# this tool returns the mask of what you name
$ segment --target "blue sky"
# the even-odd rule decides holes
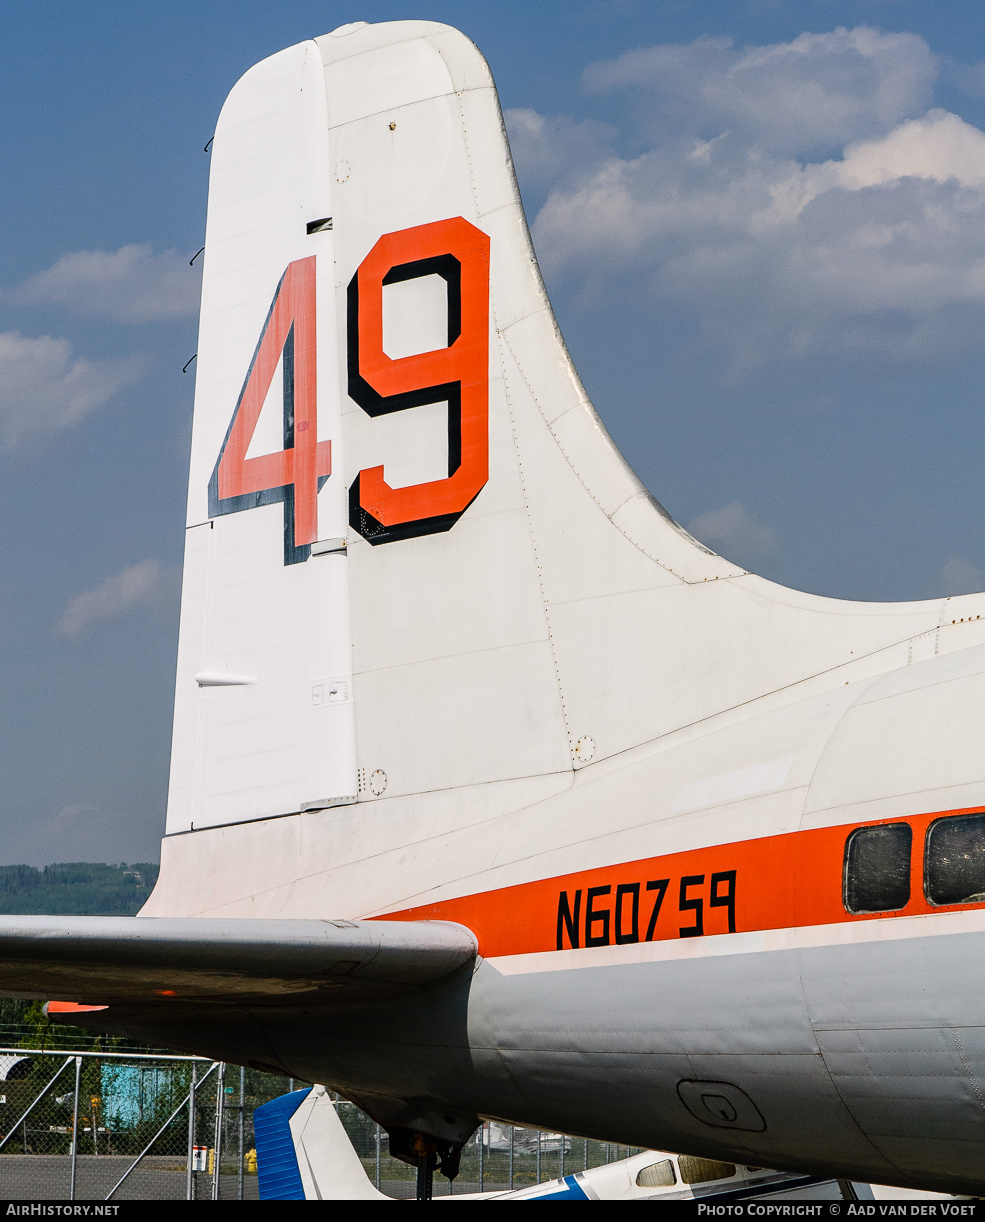
[[[194,371],[180,372],[196,346],[197,273],[187,262],[203,243],[208,169],[204,148],[225,95],[242,72],[265,55],[346,22],[419,16],[450,22],[470,35],[488,57],[501,92],[533,235],[562,329],[594,402],[632,464],[671,513],[717,550],[782,583],[834,596],[873,599],[918,598],[985,588],[981,471],[985,436],[985,7],[979,3],[582,0],[474,4],[172,3],[166,6],[5,2],[0,9],[0,216],[0,503],[3,513],[0,607],[4,685],[0,786],[0,863],[156,858],[164,818],[187,455]]]

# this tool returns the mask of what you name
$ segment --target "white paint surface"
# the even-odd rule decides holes
[[[795,758],[788,757],[751,765],[689,783],[681,787],[671,806],[672,813],[680,813],[723,804],[782,789]]]
[[[443,277],[433,274],[383,286],[383,350],[392,359],[448,347],[448,286]]]

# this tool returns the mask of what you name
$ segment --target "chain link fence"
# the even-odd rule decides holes
[[[278,1096],[310,1084],[196,1058],[153,1052],[21,1048],[0,1046],[0,1199],[41,1201],[254,1200],[259,1198],[252,1110]],[[634,1154],[639,1150],[487,1122],[464,1149],[459,1178],[453,1183],[435,1176],[435,1195],[505,1189],[536,1183]],[[371,1181],[387,1195],[407,1200],[415,1197],[415,1170],[388,1155],[386,1133],[350,1102],[338,1100],[339,1114]]]
[[[540,1183],[641,1153],[641,1147],[631,1147],[566,1136],[486,1121],[463,1148],[459,1176],[452,1182],[435,1173],[434,1196],[507,1190]],[[371,1181],[386,1195],[400,1199],[414,1199],[416,1194],[416,1170],[388,1155],[386,1133],[353,1104],[340,1099],[337,1106],[340,1117]]]

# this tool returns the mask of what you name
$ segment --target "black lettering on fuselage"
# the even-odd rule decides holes
[[[638,943],[641,939],[641,900],[644,884],[639,881],[559,891],[557,912],[556,945],[558,950]],[[685,875],[679,879],[679,914],[693,913],[693,924],[677,926],[676,935],[681,938],[705,936],[705,910],[725,908],[728,933],[736,933],[736,907],[737,871],[733,869],[706,874]],[[664,878],[645,881],[645,891],[654,895],[642,940],[648,942],[657,939],[657,926],[664,900],[674,879]],[[715,919],[713,933],[720,932]],[[675,936],[668,929],[662,936]]]
[[[615,942],[619,944],[634,943],[639,942],[639,913],[640,883],[619,884],[616,889],[615,905],[613,919],[613,929]],[[630,928],[628,932],[624,928],[623,906],[626,896],[632,896],[631,907]]]
[[[612,892],[611,884],[587,889],[587,897],[585,919],[585,947],[608,946],[610,938],[610,911],[607,907],[601,910],[595,909],[595,899]],[[595,934],[593,927],[601,923],[601,933]]]
[[[736,870],[712,873],[710,884],[711,896],[709,902],[709,907],[726,907],[728,916],[728,932],[733,934],[736,930],[735,917],[735,892]],[[721,883],[727,883],[727,890],[724,894],[720,894],[718,888]]]
[[[704,902],[702,897],[689,898],[687,894],[689,888],[704,884],[705,874],[682,876],[680,883],[679,910],[682,914],[687,911],[695,911],[695,925],[680,927],[679,934],[681,938],[703,936],[703,908]]]
[[[558,904],[557,923],[557,950],[564,950],[563,935],[566,929],[570,948],[579,948],[579,929],[582,893],[580,888],[574,894],[574,900],[573,909],[569,906],[568,893],[564,891],[560,892]]]
[[[645,941],[652,941],[655,933],[656,924],[669,883],[669,879],[647,881],[646,886],[647,891],[656,891],[656,895],[645,935]]]

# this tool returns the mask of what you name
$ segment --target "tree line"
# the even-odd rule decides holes
[[[25,865],[0,865],[0,914],[51,915],[101,915],[112,916],[135,915],[148,897],[157,879],[159,866],[153,863],[113,864],[77,862],[52,864],[41,868]]]

